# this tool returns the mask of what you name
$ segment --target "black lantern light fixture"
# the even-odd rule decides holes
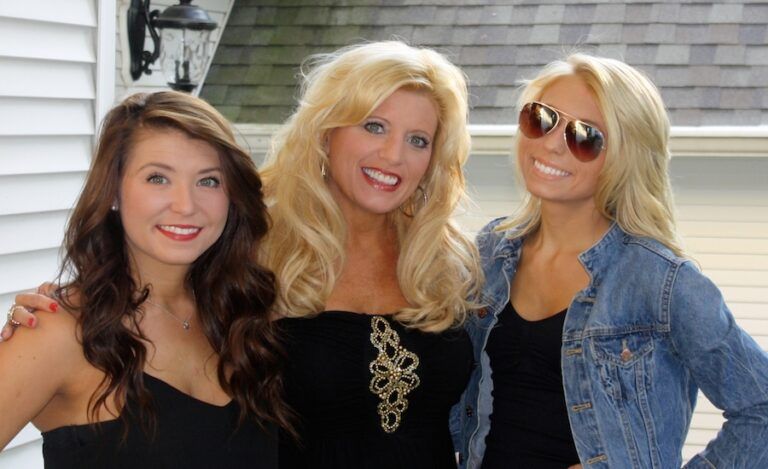
[[[211,19],[207,12],[198,6],[191,5],[191,0],[180,0],[178,5],[168,7],[162,13],[158,10],[150,11],[150,0],[131,0],[127,13],[128,38],[131,62],[131,75],[135,81],[144,73],[151,74],[150,66],[159,58],[162,70],[170,87],[175,90],[190,92],[195,89],[203,77],[204,69],[210,54],[209,39],[211,31],[217,27],[217,23]],[[153,52],[144,51],[145,29],[148,29],[154,48]]]

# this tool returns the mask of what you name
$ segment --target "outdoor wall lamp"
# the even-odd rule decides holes
[[[150,11],[150,0],[131,0],[127,13],[127,26],[130,55],[130,72],[133,79],[138,80],[143,73],[151,74],[150,66],[159,58],[161,67],[169,86],[175,90],[190,92],[201,82],[210,53],[209,40],[210,32],[217,27],[217,23],[211,19],[207,12],[198,6],[191,5],[191,0],[179,0],[179,4],[166,8],[162,13],[158,10]],[[153,52],[143,50],[147,28],[153,43]]]

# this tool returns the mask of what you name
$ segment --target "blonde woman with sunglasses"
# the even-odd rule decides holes
[[[678,468],[683,462],[681,453],[699,388],[718,408],[724,409],[727,420],[717,437],[685,465],[691,468],[768,468],[768,355],[735,322],[718,289],[684,256],[676,231],[668,167],[669,122],[658,91],[644,75],[620,61],[577,54],[551,64],[525,86],[521,95],[516,161],[528,194],[517,215],[492,221],[477,237],[486,282],[482,296],[488,307],[468,323],[478,365],[462,400],[454,409],[451,421],[462,467],[492,469],[506,467],[545,468]]]

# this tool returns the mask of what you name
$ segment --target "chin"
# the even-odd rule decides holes
[[[398,210],[402,203],[403,202],[397,201],[392,201],[391,199],[386,201],[382,200],[370,200],[365,203],[360,203],[359,206],[361,209],[373,215],[385,215],[393,212]]]
[[[396,207],[379,208],[367,210],[372,214],[375,215],[384,216],[397,212],[399,208],[399,206],[394,206]]]
[[[538,198],[543,202],[566,202],[573,197],[568,194],[564,194],[563,191],[557,190],[552,190],[552,188],[543,188],[532,185],[526,188],[529,193],[534,197]]]
[[[193,252],[179,252],[175,253],[166,251],[160,256],[158,256],[158,261],[168,265],[179,266],[183,266],[185,265],[190,266],[207,250],[196,250]]]

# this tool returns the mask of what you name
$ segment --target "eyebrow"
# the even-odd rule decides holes
[[[174,168],[168,165],[161,163],[154,162],[150,162],[140,167],[138,170],[139,171],[149,167],[156,167],[171,172],[176,172]],[[201,174],[213,172],[217,171],[221,172],[221,167],[217,166],[215,167],[205,168],[197,172]]]

